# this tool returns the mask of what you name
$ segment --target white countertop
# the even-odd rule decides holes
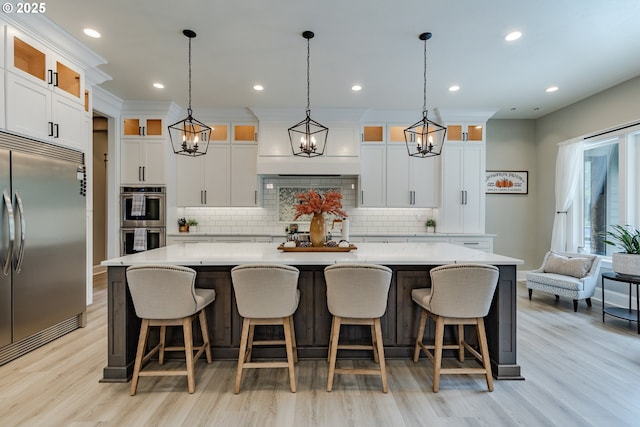
[[[349,236],[360,237],[446,237],[497,237],[493,234],[461,233],[443,233],[421,232],[351,232]],[[167,236],[177,237],[202,236],[220,236],[263,237],[286,238],[286,233],[256,233],[234,232],[207,232],[201,231],[193,232],[167,232]],[[340,236],[340,233],[332,233],[336,236]],[[308,231],[302,231],[302,233],[308,233]]]
[[[103,261],[100,265],[109,266],[126,266],[142,264],[171,264],[189,266],[207,265],[212,266],[225,266],[249,263],[278,263],[292,265],[327,265],[346,262],[369,263],[388,265],[437,265],[466,262],[481,263],[496,265],[519,265],[525,263],[521,260],[446,243],[435,242],[433,243],[357,243],[358,249],[350,252],[283,252],[277,249],[277,243],[182,243]]]

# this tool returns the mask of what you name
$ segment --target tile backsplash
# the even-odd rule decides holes
[[[261,178],[262,194],[262,207],[242,208],[224,207],[220,208],[206,207],[190,207],[178,208],[177,216],[198,220],[198,232],[284,235],[286,227],[292,222],[298,223],[301,231],[308,230],[309,222],[288,220],[292,210],[290,205],[284,205],[292,202],[288,188],[295,188],[297,192],[314,188],[321,192],[339,188],[343,196],[342,204],[349,217],[351,234],[384,233],[417,233],[426,231],[425,222],[428,217],[438,218],[438,209],[421,208],[357,208],[358,177],[320,177],[302,176],[274,177],[266,176]]]

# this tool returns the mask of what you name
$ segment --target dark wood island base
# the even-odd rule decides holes
[[[126,266],[108,266],[108,364],[104,369],[102,382],[127,382],[132,375],[140,324],[140,320],[136,315],[126,283]],[[430,286],[429,270],[436,266],[398,266],[388,265],[393,271],[386,314],[381,318],[386,358],[412,358],[418,328],[419,308],[411,299],[411,289]],[[500,271],[498,286],[486,322],[487,336],[493,374],[496,379],[523,379],[516,357],[516,265],[497,265]],[[331,319],[326,302],[326,286],[324,278],[324,265],[295,265],[301,270],[299,279],[300,303],[294,318],[299,359],[326,359],[330,334]],[[214,359],[237,360],[239,348],[242,320],[237,311],[230,274],[231,266],[190,266],[197,271],[196,287],[209,288],[216,290],[216,300],[206,309]],[[343,336],[353,340],[370,340],[370,331],[366,328],[346,327]],[[283,350],[275,348],[255,348],[254,357],[284,356]],[[281,334],[281,330],[268,328],[262,331],[256,330],[256,338]],[[172,337],[167,330],[168,340],[182,340],[179,331]],[[434,338],[433,324],[428,324],[428,337]],[[367,357],[361,352],[355,352],[348,357]]]

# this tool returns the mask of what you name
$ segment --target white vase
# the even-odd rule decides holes
[[[629,275],[640,276],[640,255],[636,254],[629,254],[620,252],[612,254],[612,267],[614,271],[619,274]]]

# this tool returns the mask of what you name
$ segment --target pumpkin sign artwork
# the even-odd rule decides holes
[[[528,194],[528,171],[486,171],[486,194]]]

